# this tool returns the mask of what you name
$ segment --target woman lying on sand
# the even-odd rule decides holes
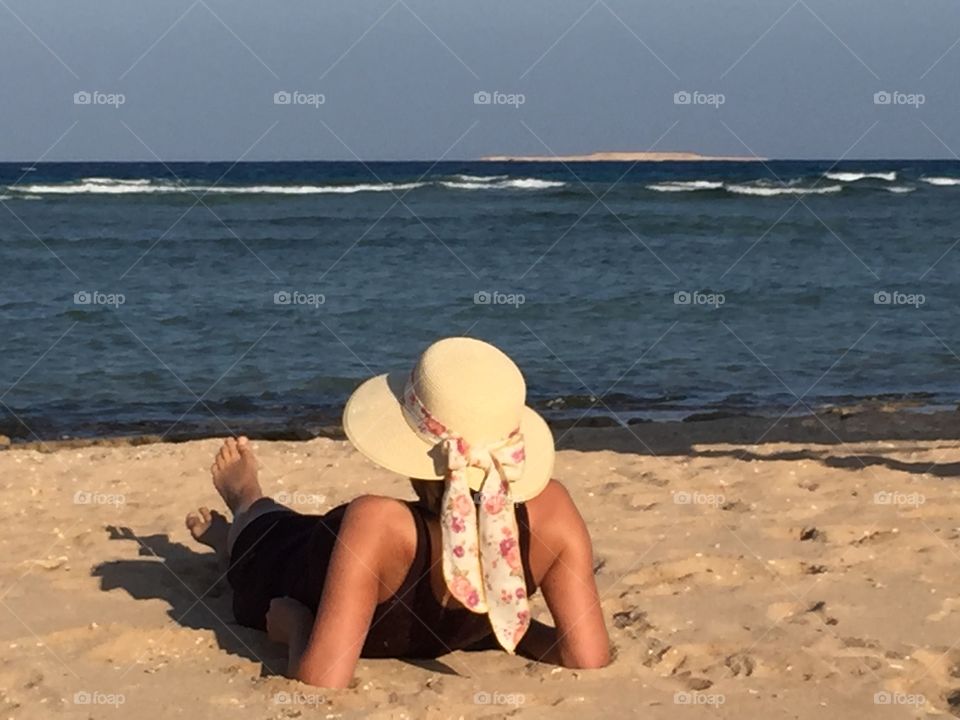
[[[508,652],[568,667],[595,668],[609,663],[609,643],[593,575],[591,542],[586,526],[565,488],[550,477],[554,455],[552,435],[543,420],[525,404],[525,383],[516,365],[494,346],[468,338],[448,338],[425,350],[412,374],[388,374],[368,380],[351,397],[344,412],[344,430],[357,449],[375,463],[412,478],[417,503],[366,494],[321,516],[300,514],[265,497],[258,482],[256,459],[247,438],[226,439],[211,468],[214,485],[233,514],[233,522],[204,508],[187,516],[187,525],[195,539],[215,549],[227,566],[236,618],[241,624],[267,631],[271,639],[289,646],[289,676],[320,687],[347,687],[360,656],[432,658],[454,650],[501,647]],[[531,620],[527,598],[541,588],[556,628]]]

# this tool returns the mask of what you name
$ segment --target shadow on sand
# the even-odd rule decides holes
[[[211,552],[197,552],[180,543],[174,542],[165,534],[138,536],[128,527],[107,526],[110,540],[126,541],[137,544],[140,559],[104,562],[94,567],[90,574],[99,578],[101,590],[123,589],[135,600],[160,599],[169,605],[168,616],[179,625],[186,628],[212,631],[220,648],[227,652],[261,664],[263,676],[282,674],[286,667],[286,657],[283,648],[269,641],[264,633],[237,624],[233,618],[230,589],[223,570],[219,567],[215,554]]]
[[[872,453],[860,455],[852,445],[865,442],[898,441],[904,443],[897,453],[929,452],[929,448],[911,445],[910,441],[955,441],[960,439],[960,412],[929,413],[865,411],[861,412],[833,412],[789,418],[719,417],[682,422],[635,423],[626,426],[555,428],[558,449],[569,448],[581,451],[603,450],[649,456],[730,457],[745,461],[760,460],[810,460],[828,467],[856,470],[879,465],[901,472],[931,475],[944,478],[960,476],[960,462],[905,461]],[[761,446],[772,443],[792,443],[808,446],[797,450],[765,452]],[[727,448],[706,447],[712,445],[731,445]]]
[[[286,670],[287,660],[285,648],[268,640],[266,633],[237,624],[234,618],[231,601],[232,595],[225,573],[212,552],[198,552],[161,534],[138,536],[128,527],[108,526],[109,539],[136,543],[142,559],[108,561],[95,566],[90,573],[100,579],[100,590],[124,589],[135,600],[160,599],[169,605],[168,616],[177,624],[186,628],[212,631],[220,648],[226,652],[261,664],[261,676],[283,675]],[[436,674],[461,675],[440,659],[410,659],[402,661]],[[484,650],[493,646],[478,645],[473,650]]]

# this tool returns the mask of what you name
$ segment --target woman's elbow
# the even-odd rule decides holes
[[[353,676],[341,677],[337,677],[333,674],[313,671],[302,665],[291,674],[293,679],[310,686],[331,689],[342,689],[347,688]]]
[[[608,666],[612,660],[611,654],[609,646],[592,650],[588,650],[568,659],[563,657],[563,664],[565,667],[578,669],[599,669]]]

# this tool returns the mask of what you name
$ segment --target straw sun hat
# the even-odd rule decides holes
[[[521,474],[509,484],[513,501],[522,502],[538,495],[550,480],[554,462],[553,437],[544,420],[533,410],[525,405],[526,385],[520,370],[506,354],[486,342],[466,337],[454,337],[437,341],[424,351],[412,371],[389,373],[366,380],[351,396],[344,411],[343,423],[346,434],[355,447],[371,461],[396,473],[423,480],[444,480],[446,468],[440,440],[433,431],[439,430],[463,439],[471,447],[494,447],[520,432],[525,450]],[[478,467],[467,467],[466,472],[470,489],[479,490],[486,474]]]

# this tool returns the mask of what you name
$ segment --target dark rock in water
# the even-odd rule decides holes
[[[627,422],[628,425],[632,425],[645,424],[655,422],[651,419],[645,418],[638,418],[630,418]]]
[[[696,422],[749,417],[741,413],[726,411],[712,411],[714,412],[695,413],[683,418],[682,422]]]
[[[567,418],[557,419],[549,422],[550,426],[556,429],[567,429],[572,427],[585,428],[619,427],[620,423],[614,418],[603,416],[587,416],[579,419]]]

